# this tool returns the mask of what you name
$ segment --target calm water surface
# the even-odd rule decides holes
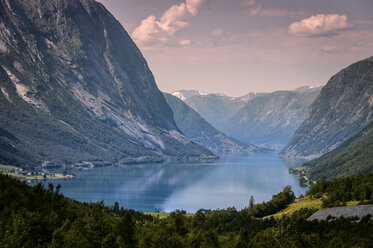
[[[168,212],[177,209],[183,209],[189,212],[194,212],[201,208],[210,209],[225,208],[233,206],[240,209],[248,205],[250,196],[254,196],[256,202],[260,202],[270,200],[273,194],[280,192],[285,185],[290,185],[297,195],[306,193],[306,188],[301,188],[296,176],[288,173],[289,166],[274,154],[261,154],[257,155],[221,155],[219,160],[212,163],[172,163],[112,166],[88,169],[75,169],[71,170],[76,174],[76,179],[66,180],[51,180],[44,183],[62,184],[61,192],[66,196],[80,201],[93,202],[104,200],[105,205],[113,205],[115,201],[119,202],[120,206],[147,212],[156,210]]]

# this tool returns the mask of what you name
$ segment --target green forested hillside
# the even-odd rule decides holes
[[[319,158],[313,160],[303,165],[311,167],[310,171],[308,173],[309,179],[313,180],[328,179],[344,177],[368,173],[369,172],[373,172],[373,121],[372,123],[355,136],[350,139],[341,146]]]
[[[354,247],[370,247],[373,242],[373,222],[366,218],[359,222],[349,219],[340,219],[324,222],[310,221],[305,220],[316,210],[308,209],[302,209],[289,216],[284,216],[280,219],[268,218],[260,219],[264,215],[274,213],[294,200],[293,192],[288,188],[273,197],[272,201],[255,205],[248,203],[248,208],[239,211],[234,208],[230,208],[223,210],[199,210],[196,214],[187,216],[184,211],[177,211],[170,213],[168,217],[162,219],[131,210],[119,209],[118,203],[113,207],[106,207],[101,203],[80,203],[66,198],[59,193],[60,187],[54,188],[50,185],[46,190],[39,184],[33,187],[6,176],[0,175],[0,247],[132,247],[156,248],[199,247]],[[313,187],[310,195],[317,197],[318,194],[331,194],[326,182]],[[371,176],[360,180],[352,179],[356,184],[354,188],[362,187],[373,182]],[[334,189],[335,193],[341,193],[348,181],[340,181]]]
[[[345,206],[347,201],[356,201],[368,203],[373,203],[373,173],[370,174],[351,177],[344,178],[340,178],[328,181],[322,180],[313,185],[306,194],[315,198],[319,198],[323,195],[327,195],[323,200],[323,206],[326,207]]]

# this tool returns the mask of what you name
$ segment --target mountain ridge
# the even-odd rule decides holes
[[[239,97],[230,97],[223,94],[198,94],[198,91],[177,91],[177,95],[186,103],[195,110],[210,123],[219,130],[230,136],[243,141],[274,149],[282,148],[290,139],[294,132],[306,117],[308,107],[316,97],[321,87],[302,86],[292,90],[284,90],[267,93],[256,92],[249,93]]]
[[[20,0],[7,1],[0,0],[0,27],[0,76],[2,80],[0,86],[1,115],[0,128],[15,137],[21,142],[16,143],[7,137],[0,137],[5,149],[0,150],[1,162],[28,163],[33,166],[43,163],[48,164],[111,163],[144,162],[162,161],[169,158],[198,159],[215,157],[210,151],[189,141],[178,129],[173,119],[172,111],[156,85],[153,75],[140,51],[122,26],[105,8],[102,4],[92,0],[69,1],[65,0],[53,0],[45,2],[34,0],[25,2]]]
[[[242,151],[253,152],[268,152],[269,150],[255,146],[251,144],[246,143],[227,136],[223,133],[219,131],[210,124],[205,120],[194,110],[185,103],[179,98],[171,94],[164,93],[166,99],[174,114],[174,117],[176,124],[183,134],[194,142],[210,149],[214,151],[223,152],[228,151],[230,152],[235,151],[244,152]]]
[[[307,117],[293,136],[291,140],[284,148],[279,155],[283,157],[299,157],[310,159],[316,158],[334,149],[359,132],[370,123],[373,119],[373,56],[369,58],[356,62],[332,76],[315,101],[310,107]]]

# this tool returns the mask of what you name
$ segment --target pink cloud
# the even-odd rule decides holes
[[[318,14],[302,20],[299,22],[295,22],[290,25],[288,31],[291,34],[297,36],[304,36],[315,37],[335,35],[342,31],[347,29],[351,27],[351,26],[348,22],[346,15],[331,14],[327,15],[322,14]]]
[[[213,30],[212,30],[211,34],[214,36],[219,36],[223,34],[223,32],[221,28],[217,28]]]
[[[202,4],[203,4],[204,0],[186,0],[186,2],[171,6],[168,10],[166,10],[158,21],[155,16],[152,15],[142,21],[140,25],[134,29],[131,36],[139,46],[146,46],[158,44],[164,44],[170,41],[174,34],[181,29],[186,28],[189,24],[189,20],[198,14],[198,10]],[[183,41],[179,41],[178,44],[183,44]]]

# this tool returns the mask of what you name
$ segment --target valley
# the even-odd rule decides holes
[[[0,0],[0,247],[75,248],[161,248],[326,247],[373,247],[373,45],[372,4],[367,1],[301,1],[247,0],[238,1],[206,0],[149,1],[143,0]]]

